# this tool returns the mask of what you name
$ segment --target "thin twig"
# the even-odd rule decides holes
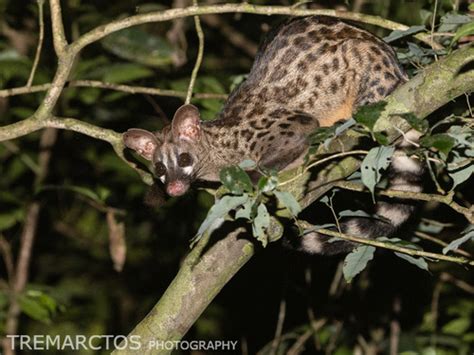
[[[454,257],[436,253],[422,251],[399,246],[391,243],[370,239],[342,234],[338,232],[326,229],[315,229],[312,225],[305,221],[299,220],[299,224],[309,230],[316,230],[320,234],[335,237],[349,241],[366,245],[369,245],[398,252],[413,256],[420,256],[426,258],[438,260],[448,261],[460,264],[474,266],[474,261],[463,257]]]
[[[264,15],[284,15],[297,16],[324,15],[373,25],[392,30],[406,31],[410,27],[405,25],[376,16],[346,11],[341,11],[329,9],[301,9],[290,6],[264,6],[254,5],[243,2],[244,3],[201,6],[199,7],[195,6],[179,9],[170,9],[163,11],[151,12],[128,17],[99,26],[85,34],[73,44],[74,50],[78,51],[88,45],[101,39],[109,34],[135,25],[155,22],[159,22],[196,15],[234,13],[244,13]],[[429,34],[417,33],[414,37],[430,45],[431,43]],[[438,49],[443,47],[438,45]]]
[[[443,282],[449,282],[466,292],[472,295],[474,295],[474,286],[473,286],[466,282],[462,280],[460,280],[456,278],[450,274],[446,272],[442,272],[444,273],[441,273],[440,278]]]
[[[14,279],[14,264],[10,244],[0,232],[0,252],[2,255],[7,273],[8,280],[7,280],[10,286],[10,288],[13,283]]]
[[[161,96],[186,98],[187,92],[174,90],[162,89],[140,86],[136,86],[110,83],[94,80],[76,80],[67,82],[65,89],[72,87],[89,87],[106,89],[134,94],[145,94],[157,96]],[[34,85],[29,87],[26,86],[0,90],[0,97],[7,97],[19,95],[35,93],[45,91],[51,89],[51,84]],[[199,99],[226,99],[228,95],[226,94],[210,93],[194,93],[192,97]]]
[[[320,165],[329,161],[339,158],[352,155],[365,155],[369,152],[368,151],[362,150],[352,150],[354,151],[343,152],[334,154],[322,159],[320,159],[308,165],[300,172],[296,175],[289,179],[281,182],[279,183],[278,187],[284,186],[300,178],[306,172],[310,169],[318,165]]]
[[[398,318],[401,308],[401,301],[399,296],[395,296],[393,303],[393,314],[394,314],[393,318],[390,322],[390,355],[396,355],[400,352],[398,352],[400,337],[401,328]]]
[[[434,46],[434,36],[433,36],[435,29],[436,18],[438,5],[438,0],[435,0],[434,8],[432,18],[431,29],[430,36],[431,46],[433,50],[435,49]],[[436,62],[438,59],[436,52],[435,53],[434,55],[435,57]]]
[[[200,66],[202,62],[204,50],[204,35],[199,17],[200,16],[194,16],[195,27],[199,42],[198,52],[195,64],[192,73],[188,88],[186,97],[185,104],[189,104],[190,103],[195,83]],[[197,7],[197,0],[193,0],[193,4]]]
[[[279,309],[277,324],[275,332],[274,338],[271,345],[271,349],[270,353],[272,354],[276,354],[277,352],[281,337],[282,336],[283,328],[284,323],[286,314],[286,302],[285,298],[282,298],[280,302]]]
[[[404,199],[418,200],[425,201],[434,201],[445,204],[450,207],[457,212],[465,216],[465,217],[470,223],[474,223],[474,212],[468,208],[460,206],[459,204],[453,201],[454,192],[452,191],[445,195],[423,193],[417,192],[394,190],[378,190],[377,193],[384,196],[393,197]],[[367,191],[365,186],[358,183],[354,183],[345,181],[339,181],[334,183],[334,186],[349,190],[362,192]]]
[[[26,87],[31,87],[36,71],[38,65],[41,52],[44,38],[44,11],[43,13],[44,0],[37,0],[38,9],[39,25],[39,32],[38,43],[32,68],[29,77],[27,81]]]
[[[304,345],[311,336],[313,333],[313,328],[309,327],[296,341],[287,351],[287,355],[297,355],[301,353],[304,348]]]
[[[20,249],[18,257],[11,291],[10,304],[7,313],[7,318],[5,324],[5,334],[10,335],[17,334],[19,323],[19,317],[21,310],[18,300],[18,296],[24,291],[28,281],[32,250],[37,231],[37,228],[41,206],[39,201],[33,201],[28,207],[21,236]],[[55,142],[58,132],[54,129],[47,129],[42,133],[39,145],[39,155],[38,159],[39,173],[35,176],[34,188],[41,184],[47,174],[49,162],[51,155],[51,147]],[[5,355],[12,355],[15,353],[11,343],[11,338],[4,337],[3,348]]]
[[[417,231],[416,230],[415,235],[418,237],[422,239],[428,240],[432,242],[441,246],[445,247],[449,244],[428,234],[423,232]],[[456,253],[464,256],[470,258],[471,256],[472,255],[464,250],[458,248],[451,251],[454,253]]]

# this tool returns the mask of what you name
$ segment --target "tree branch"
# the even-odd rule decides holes
[[[414,249],[412,249],[396,245],[392,243],[386,242],[360,237],[352,236],[331,230],[325,229],[316,229],[318,233],[328,236],[342,239],[348,241],[358,243],[358,244],[369,245],[376,247],[390,250],[408,255],[425,257],[430,259],[448,261],[467,265],[474,266],[474,261],[463,257],[456,257]],[[309,230],[314,228],[314,226],[304,221],[299,221],[299,225]]]
[[[65,34],[64,27],[62,19],[62,13],[60,4],[60,0],[49,0],[50,6],[52,24],[53,38],[53,42],[55,51],[58,57],[62,57],[67,47],[67,42]]]
[[[447,205],[457,212],[465,216],[469,222],[474,224],[474,211],[472,211],[468,208],[460,206],[459,204],[453,201],[454,191],[449,192],[447,195],[432,194],[408,191],[390,190],[378,190],[377,194],[390,197],[423,201],[435,201]],[[361,184],[345,181],[340,181],[333,184],[334,186],[353,191],[368,192],[367,188]]]
[[[328,9],[299,9],[292,6],[261,6],[244,3],[239,4],[228,4],[204,6],[191,6],[186,8],[172,9],[132,16],[100,26],[92,30],[85,34],[72,45],[77,51],[96,41],[101,39],[109,34],[135,25],[153,22],[161,22],[184,17],[199,15],[233,13],[243,13],[265,15],[286,15],[297,16],[324,15],[368,24],[377,26],[391,30],[397,30],[404,31],[409,29],[408,26],[376,16],[358,13]],[[416,34],[416,38],[430,45],[431,45],[430,34]]]
[[[75,80],[66,82],[65,89],[76,87],[83,87],[107,89],[134,94],[144,94],[158,96],[164,96],[186,98],[187,93],[183,91],[153,88],[148,87],[109,83],[95,80]],[[0,90],[0,97],[7,97],[19,95],[35,93],[45,91],[51,88],[51,84],[47,83],[45,84],[30,86],[25,86]],[[224,94],[210,93],[193,93],[192,98],[201,99],[226,99],[228,95]]]

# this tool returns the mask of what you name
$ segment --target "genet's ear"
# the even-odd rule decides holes
[[[174,138],[179,139],[184,139],[190,141],[196,141],[200,139],[201,133],[201,127],[199,110],[193,105],[189,104],[180,107],[176,112],[172,121],[172,133]]]
[[[141,129],[133,128],[124,133],[122,138],[124,143],[128,148],[132,149],[147,160],[152,160],[155,151],[160,144],[156,136],[152,133],[148,131]]]

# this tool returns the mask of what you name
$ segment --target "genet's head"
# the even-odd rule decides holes
[[[201,137],[201,125],[199,111],[195,106],[189,104],[181,107],[176,111],[170,127],[166,127],[163,131],[157,134],[141,129],[134,128],[129,130],[123,134],[123,140],[125,145],[139,154],[139,155],[152,162],[154,173],[165,185],[167,193],[171,196],[180,196],[187,192],[191,184],[198,176],[198,167],[199,165],[197,144]]]

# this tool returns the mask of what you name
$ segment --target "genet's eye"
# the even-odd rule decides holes
[[[178,158],[178,165],[183,168],[192,165],[193,160],[190,154],[188,153],[181,153]]]
[[[156,176],[160,177],[166,174],[166,167],[163,163],[159,162],[158,161],[155,165],[155,172]]]

